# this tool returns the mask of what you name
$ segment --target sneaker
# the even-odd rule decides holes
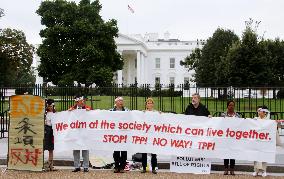
[[[89,172],[89,169],[88,168],[84,168],[83,172],[84,171],[85,172]]]
[[[258,173],[257,172],[253,172],[253,174],[252,174],[254,177],[258,175]]]
[[[153,175],[154,174],[157,174],[157,171],[156,170],[152,170]]]
[[[265,173],[264,171],[262,174],[262,177],[266,177],[267,175],[266,171]]]
[[[146,170],[143,169],[141,172],[142,173],[146,173]]]

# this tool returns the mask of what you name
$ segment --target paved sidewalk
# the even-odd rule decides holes
[[[276,162],[274,163],[268,163],[268,172],[279,173],[284,173],[284,148],[282,147],[277,147],[276,158]],[[72,166],[73,164],[73,155],[72,151],[68,151],[63,153],[56,152],[56,150],[55,149],[54,155],[55,165],[60,166]],[[7,154],[8,146],[7,138],[3,138],[5,139],[0,139],[0,165],[5,165],[6,163]],[[249,161],[241,161],[237,160],[236,163],[236,171],[252,172],[253,170],[253,162]],[[170,156],[163,156],[159,155],[158,158],[159,168],[162,169],[169,169],[169,162],[171,158]],[[212,170],[215,171],[222,171],[223,169],[223,160],[221,159],[212,159]],[[99,151],[99,157],[104,159],[104,161],[108,161],[108,163],[112,163],[113,161],[112,156],[112,152],[107,151],[103,152],[104,151]],[[90,158],[91,162],[93,157],[94,159],[95,153],[97,157],[98,155],[98,151],[90,151]],[[128,160],[132,160],[131,158],[132,154],[128,151]],[[281,138],[282,144],[284,141],[284,136],[279,137]],[[45,158],[47,158],[48,154],[47,150],[46,152],[45,150]]]
[[[150,179],[154,178],[157,179],[161,178],[162,179],[176,179],[174,178],[181,179],[208,179],[206,178],[215,179],[225,179],[229,178],[240,179],[247,179],[251,178],[252,179],[256,177],[253,177],[251,172],[236,172],[236,176],[224,176],[222,172],[214,171],[207,175],[184,174],[178,173],[173,173],[168,170],[159,170],[157,175],[150,173],[141,174],[140,171],[134,171],[123,173],[114,174],[112,170],[91,170],[87,173],[82,172],[74,173],[70,171],[74,168],[66,167],[56,167],[60,170],[53,172],[40,172],[18,171],[9,171],[1,172],[1,170],[3,171],[3,167],[2,169],[0,165],[0,179],[8,179],[23,178],[36,179],[40,178],[43,179],[48,178],[46,179],[55,178],[74,178],[79,179],[97,178],[101,179],[102,178],[112,178],[127,179],[125,178],[146,179],[144,178]],[[274,173],[268,173],[267,179],[279,179],[284,177],[284,174]]]

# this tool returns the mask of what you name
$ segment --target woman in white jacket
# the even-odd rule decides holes
[[[262,177],[266,177],[267,175],[266,171],[267,167],[267,163],[265,162],[254,161],[254,169],[253,176],[256,176],[261,175]],[[255,119],[262,120],[269,120],[270,118],[270,113],[267,107],[268,106],[261,106],[263,107],[259,107],[257,111],[258,113],[258,117]]]

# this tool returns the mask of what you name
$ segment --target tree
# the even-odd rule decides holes
[[[25,35],[22,31],[6,28],[8,29],[0,29],[0,56],[1,62],[0,73],[0,77],[1,85],[9,85],[28,84],[32,84],[36,81],[31,70],[31,65],[33,60],[34,48],[33,46],[27,43]]]
[[[199,86],[226,87],[232,86],[243,87],[258,87],[256,86],[265,87],[282,86],[284,83],[284,42],[278,39],[272,40],[265,40],[264,38],[257,35],[257,31],[260,21],[255,21],[251,19],[246,22],[246,27],[242,35],[241,40],[238,40],[238,37],[229,31],[225,31],[221,29],[217,29],[211,38],[208,39],[207,42],[202,49],[195,49],[181,64],[190,66],[189,70],[194,69],[195,71],[195,81]]]
[[[230,85],[235,86],[245,87],[249,86],[251,87],[262,86],[262,87],[275,84],[276,80],[273,74],[274,64],[273,58],[270,54],[268,47],[271,46],[271,42],[263,40],[264,39],[259,38],[256,32],[256,29],[253,29],[252,26],[254,23],[251,19],[243,33],[241,41],[237,43],[229,50],[226,58],[229,68],[228,79]],[[258,25],[259,23],[260,22],[255,22]]]
[[[202,49],[195,49],[192,54],[185,59],[185,63],[180,63],[183,64],[189,65],[190,69],[195,69],[195,81],[198,86],[207,87],[212,86],[210,87],[221,85],[227,85],[226,80],[223,74],[227,71],[223,69],[223,60],[227,53],[231,45],[237,41],[238,41],[238,36],[231,31],[218,28],[214,33],[212,37],[209,38],[205,44]]]
[[[284,84],[284,41],[280,41],[280,39],[274,39],[276,40],[271,40],[261,41],[260,44],[264,50],[266,59],[268,66],[266,67],[269,79],[267,83],[271,86],[283,86]]]
[[[200,48],[195,48],[190,55],[186,57],[184,61],[180,61],[180,65],[183,65],[187,67],[189,71],[192,70],[196,70],[200,62],[201,56],[202,56],[201,54],[202,52]],[[196,76],[194,73],[193,76],[192,76],[194,80],[191,81],[196,81]]]
[[[40,76],[44,77],[46,82],[51,82],[57,85],[72,85],[75,80],[79,83],[86,84],[86,86],[96,83],[96,85],[101,86],[112,83],[113,72],[123,68],[123,62],[120,55],[116,50],[116,45],[113,37],[118,37],[118,30],[116,21],[112,19],[106,22],[101,17],[99,14],[101,7],[98,0],[91,3],[90,0],[81,0],[78,5],[74,2],[69,2],[62,0],[56,0],[54,1],[43,1],[40,6],[37,12],[41,17],[41,23],[47,27],[41,31],[39,35],[43,38],[43,42],[39,47],[37,52],[41,60],[41,63],[38,69]]]

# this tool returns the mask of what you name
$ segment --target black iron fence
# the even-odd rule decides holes
[[[236,102],[235,110],[239,112],[244,118],[251,118],[257,115],[256,111],[258,106],[267,105],[271,113],[272,119],[284,119],[284,88],[279,87],[275,88],[250,88],[228,87],[201,88],[182,84],[177,86],[171,85],[155,85],[153,86],[146,84],[139,86],[136,84],[129,85],[114,85],[107,87],[98,87],[94,86],[84,87],[64,87],[39,85],[29,86],[7,87],[0,87],[0,93],[1,97],[0,102],[0,111],[1,121],[0,125],[1,133],[1,138],[3,131],[8,131],[9,117],[8,113],[9,107],[9,98],[11,95],[22,94],[31,94],[41,96],[44,98],[51,98],[55,100],[56,111],[61,111],[66,110],[75,103],[73,99],[75,95],[81,95],[87,97],[86,103],[94,109],[108,109],[113,108],[115,96],[123,96],[125,106],[132,110],[144,110],[145,106],[145,101],[148,97],[152,97],[155,102],[155,108],[160,111],[167,112],[183,113],[190,102],[192,94],[199,93],[201,97],[201,103],[207,106],[207,107],[213,116],[219,116],[221,112],[226,111],[227,100],[232,99]]]

